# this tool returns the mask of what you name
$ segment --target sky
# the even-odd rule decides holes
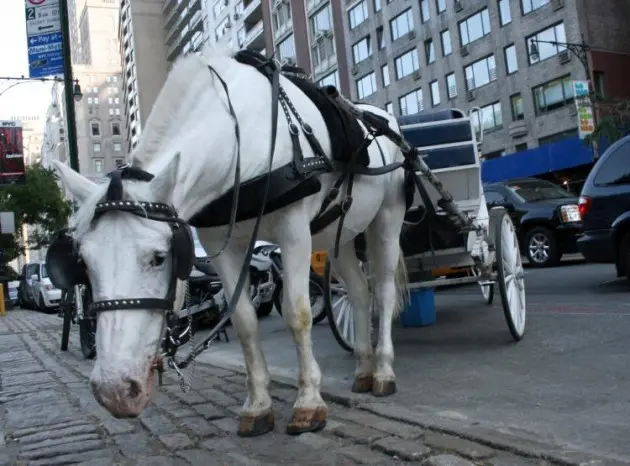
[[[2,8],[0,15],[0,44],[3,44],[0,65],[0,77],[19,77],[23,75],[28,78],[28,67],[25,18],[25,0],[0,0]],[[48,105],[50,101],[52,83],[39,81],[20,84],[0,95],[0,119],[21,115],[38,116],[44,119]],[[0,79],[0,94],[7,86],[7,82]]]

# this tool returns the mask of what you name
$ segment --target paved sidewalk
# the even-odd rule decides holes
[[[83,359],[79,352],[77,328],[73,326],[69,352],[60,352],[61,320],[58,316],[16,309],[0,320],[0,465],[58,465],[65,464],[102,465],[313,465],[346,465],[363,464],[380,465],[421,463],[430,466],[508,465],[512,466],[553,464],[538,460],[528,459],[453,436],[426,430],[410,422],[392,420],[390,411],[378,416],[378,406],[374,405],[371,411],[330,403],[328,425],[321,433],[291,437],[283,433],[289,417],[296,390],[275,384],[272,390],[276,420],[275,432],[253,439],[242,439],[236,436],[237,414],[245,395],[244,377],[234,371],[198,364],[192,390],[184,395],[170,372],[165,375],[165,386],[155,392],[152,405],[136,420],[117,420],[95,402],[87,383],[92,363]]]

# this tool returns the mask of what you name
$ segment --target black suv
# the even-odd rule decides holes
[[[625,276],[630,280],[630,136],[626,136],[613,144],[603,153],[592,169],[583,187],[579,201],[580,214],[584,225],[584,234],[578,241],[578,248],[588,262],[615,263],[618,277]]]
[[[503,206],[511,217],[519,238],[521,252],[525,255],[532,266],[545,267],[556,265],[564,254],[578,252],[576,242],[582,230],[577,196],[550,182],[534,178],[523,178],[483,185],[487,207]]]

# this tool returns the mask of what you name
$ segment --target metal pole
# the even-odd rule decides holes
[[[76,118],[74,104],[74,83],[72,71],[71,42],[69,22],[69,16],[67,0],[59,0],[60,11],[60,19],[62,31],[62,50],[64,70],[64,88],[67,122],[68,149],[71,168],[79,173],[79,165],[78,150],[76,130]]]

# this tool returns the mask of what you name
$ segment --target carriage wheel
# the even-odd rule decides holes
[[[524,335],[526,326],[526,304],[524,275],[517,234],[509,216],[503,208],[499,208],[490,210],[490,229],[493,236],[496,252],[497,280],[505,317],[511,334],[516,341],[521,340]]]
[[[332,266],[330,260],[326,260],[324,275],[324,300],[325,310],[333,335],[341,347],[349,352],[353,352],[355,343],[354,312],[349,300],[345,286],[341,280],[332,276]]]
[[[493,301],[495,290],[494,284],[482,285],[480,284],[481,291],[485,301],[487,305],[492,305]],[[470,270],[470,275],[478,277],[482,274],[479,269],[473,266]]]

